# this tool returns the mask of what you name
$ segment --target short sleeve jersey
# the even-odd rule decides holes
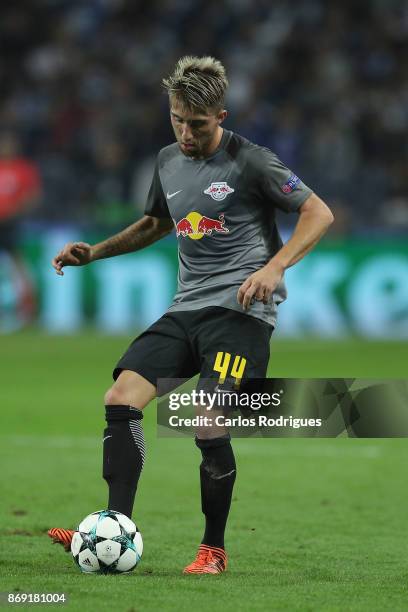
[[[237,293],[240,286],[250,275],[264,266],[282,246],[275,219],[276,208],[289,213],[297,210],[313,192],[268,149],[261,147],[230,131],[224,129],[220,145],[213,155],[204,159],[192,159],[181,152],[178,142],[166,147],[159,152],[145,210],[148,216],[173,219],[177,235],[179,259],[178,290],[168,311],[187,311],[212,306],[219,306],[242,312],[242,307],[237,301]],[[269,303],[255,302],[248,311],[249,315],[276,325],[277,305],[285,299],[287,294],[283,279],[276,288]]]

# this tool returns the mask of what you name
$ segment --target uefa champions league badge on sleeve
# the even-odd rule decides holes
[[[294,174],[292,174],[288,180],[287,179],[286,183],[281,186],[281,191],[282,189],[283,193],[288,194],[295,190],[299,184],[301,179]]]

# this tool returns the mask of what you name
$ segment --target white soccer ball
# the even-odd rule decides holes
[[[82,520],[74,534],[71,544],[71,551],[75,561],[81,570],[86,573],[118,573],[129,572],[135,568],[141,559],[143,548],[142,536],[133,521],[119,512],[111,510],[104,510],[92,513]]]

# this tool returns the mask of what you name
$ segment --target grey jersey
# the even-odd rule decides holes
[[[264,266],[282,246],[275,220],[276,207],[288,213],[296,211],[313,192],[268,149],[255,145],[237,134],[224,129],[220,146],[213,155],[205,159],[197,160],[184,156],[177,142],[162,149],[159,153],[145,211],[150,216],[173,219],[177,233],[179,257],[178,290],[169,311],[181,311],[198,309],[210,306],[219,306],[242,312],[242,307],[237,301],[237,293],[240,286],[251,274]],[[286,289],[283,280],[275,290],[269,303],[255,302],[247,313],[275,326],[277,307],[286,297]]]

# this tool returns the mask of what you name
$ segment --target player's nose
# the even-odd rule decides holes
[[[183,142],[190,142],[192,139],[192,131],[189,125],[188,124],[184,124],[182,127],[182,132],[181,134]]]

